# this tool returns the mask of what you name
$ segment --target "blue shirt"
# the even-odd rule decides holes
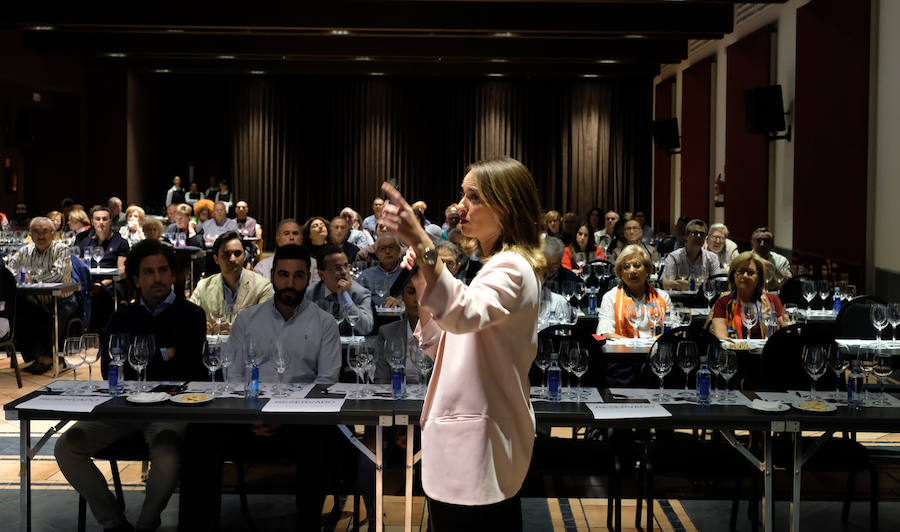
[[[400,265],[390,272],[387,272],[379,266],[375,266],[368,268],[361,273],[356,280],[357,283],[370,290],[372,303],[378,306],[384,305],[385,296],[389,291],[400,273]],[[384,290],[381,295],[378,294],[379,290]]]
[[[226,307],[230,310],[233,310],[237,297],[240,284],[244,274],[242,271],[236,284],[236,288],[233,293],[225,281],[224,277],[222,277],[223,294],[225,307]]]

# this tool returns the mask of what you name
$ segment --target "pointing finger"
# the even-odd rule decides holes
[[[389,197],[390,201],[398,206],[402,211],[410,207],[399,191],[388,182],[384,182],[382,185],[381,190]]]

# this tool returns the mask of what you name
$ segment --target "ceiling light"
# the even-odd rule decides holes
[[[218,59],[224,59],[226,60],[235,59],[235,56],[231,55],[220,55],[219,54]]]
[[[596,74],[583,74],[582,77],[587,78],[595,78],[600,77]]]
[[[619,60],[611,59],[602,59],[597,61],[597,63],[604,64],[615,64],[619,63]]]
[[[495,37],[514,37],[515,35],[514,33],[510,32],[497,32],[492,35]]]
[[[382,76],[385,74],[382,72],[370,72],[369,75],[374,76]]]
[[[628,34],[624,35],[624,38],[629,39],[641,39],[645,38],[645,36],[640,34]]]
[[[330,34],[331,33],[333,35],[349,35],[349,31],[347,30],[331,30]]]
[[[103,54],[107,57],[115,58],[119,58],[126,57],[125,53],[114,52],[110,52],[110,53]]]
[[[151,72],[156,73],[169,73],[172,71],[169,69],[163,68],[161,69],[155,69]]]
[[[48,31],[56,29],[52,26],[46,25],[37,25],[30,28],[29,27],[30,30],[39,31]]]
[[[505,63],[509,60],[506,59],[498,58],[494,58],[490,59],[490,62],[495,63]]]
[[[184,33],[184,30],[182,29],[166,29],[165,31],[168,33]]]
[[[248,72],[251,74],[257,75],[261,75],[267,73],[263,70],[252,70]]]
[[[354,60],[359,61],[372,61],[372,58],[368,56],[358,56],[354,58]]]
[[[488,73],[487,76],[490,77],[502,77],[505,75],[501,73]]]

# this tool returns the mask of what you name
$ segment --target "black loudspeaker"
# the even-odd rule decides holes
[[[786,129],[784,117],[782,94],[782,87],[778,85],[749,89],[744,92],[744,98],[747,129],[749,133],[758,134],[767,134],[782,131]]]
[[[670,118],[666,119],[656,120],[652,122],[652,134],[656,150],[672,150],[680,148],[680,141],[677,118]]]

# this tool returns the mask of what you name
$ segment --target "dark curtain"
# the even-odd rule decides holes
[[[468,163],[487,158],[511,155],[526,164],[534,175],[545,209],[572,210],[582,216],[595,206],[625,210],[645,207],[650,200],[649,160],[651,80],[611,82],[590,81],[530,80],[265,78],[230,80],[227,106],[231,111],[231,168],[236,194],[250,202],[252,211],[267,229],[286,216],[303,220],[313,215],[334,216],[344,205],[358,208],[365,217],[382,181],[395,178],[406,198],[428,202],[427,217],[441,224],[445,207],[459,197],[459,186]],[[272,231],[265,231],[267,242],[271,244]]]

